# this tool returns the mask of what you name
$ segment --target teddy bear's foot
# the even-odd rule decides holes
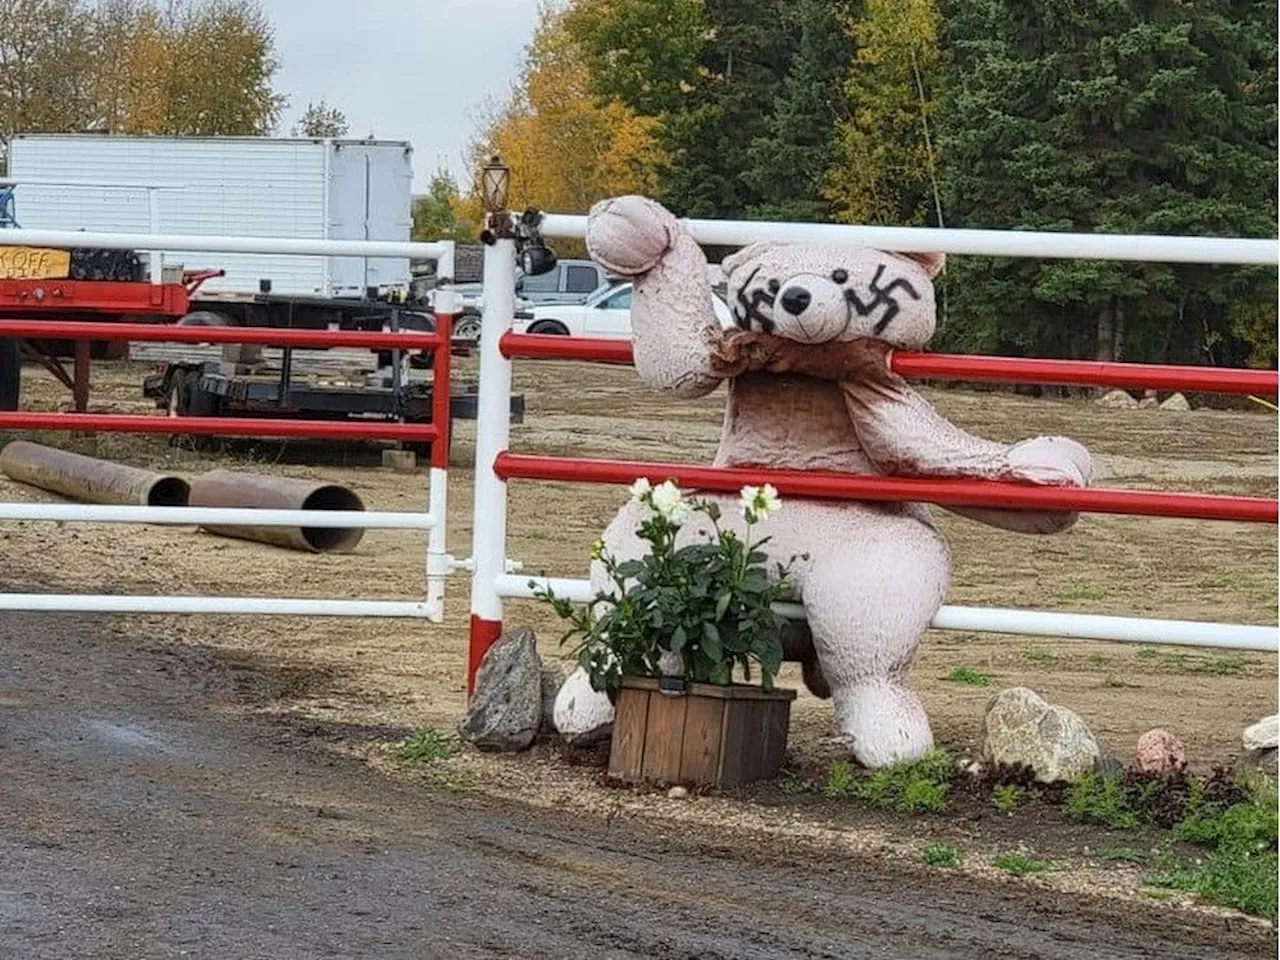
[[[869,768],[886,767],[898,761],[919,759],[933,747],[933,737],[924,707],[918,696],[905,685],[884,681],[877,681],[834,691],[836,719],[843,738],[858,762]]]
[[[589,740],[593,734],[612,724],[614,717],[614,709],[607,695],[593,689],[588,674],[580,667],[572,672],[558,691],[553,708],[553,726],[568,741]]]

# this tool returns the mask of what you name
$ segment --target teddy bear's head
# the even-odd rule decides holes
[[[749,245],[724,260],[721,267],[727,279],[727,299],[737,326],[808,344],[875,338],[905,349],[918,349],[928,342],[935,330],[936,314],[933,281],[945,262],[944,254],[890,253],[857,245],[768,242]]]

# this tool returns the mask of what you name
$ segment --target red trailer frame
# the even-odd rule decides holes
[[[185,274],[181,283],[155,284],[147,282],[56,279],[0,279],[0,320],[143,322],[174,323],[189,312],[191,297],[206,280],[221,275],[222,271],[202,271]],[[38,361],[72,392],[75,410],[83,413],[87,408],[89,389],[89,364],[93,343],[115,346],[114,342],[79,339],[72,341],[73,368],[70,374],[58,358],[67,351],[65,338],[54,337],[47,339],[26,338],[21,341],[24,351]]]

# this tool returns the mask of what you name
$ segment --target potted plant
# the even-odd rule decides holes
[[[577,638],[574,655],[597,691],[605,692],[616,707],[608,772],[621,780],[727,786],[775,775],[783,762],[794,690],[775,690],[774,680],[783,660],[782,621],[771,606],[789,594],[789,563],[770,577],[763,546],[769,538],[752,541],[753,527],[782,507],[772,486],[743,487],[739,503],[746,525],[743,538],[722,525],[719,505],[687,496],[672,480],[655,487],[643,478],[631,486],[631,496],[647,509],[636,534],[650,546],[644,556],[620,561],[597,543],[591,556],[603,565],[611,585],[586,605],[575,604],[539,587],[534,595],[551,604],[570,627],[560,643]],[[678,535],[695,527],[693,540]]]

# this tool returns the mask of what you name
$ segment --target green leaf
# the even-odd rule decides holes
[[[718,629],[715,624],[709,621],[702,621],[702,640],[700,645],[703,651],[714,660],[720,660],[723,656],[723,649]]]
[[[726,591],[719,596],[717,600],[715,612],[715,620],[719,621],[723,619],[724,615],[732,600],[732,594]]]
[[[670,650],[677,652],[681,651],[687,645],[687,632],[683,626],[677,626],[671,635],[670,642]]]

